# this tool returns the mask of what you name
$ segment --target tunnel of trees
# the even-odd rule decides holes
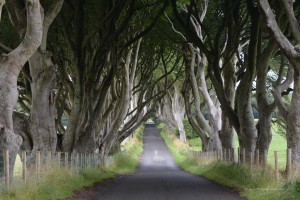
[[[287,140],[287,145],[292,151],[292,165],[300,168],[300,2],[291,0],[214,0],[73,0],[0,0],[0,149],[10,149],[11,174],[19,150],[30,150],[29,160],[36,152],[58,151],[90,153],[98,151],[103,158],[111,153],[112,149],[118,149],[119,144],[150,117],[155,116],[172,130],[178,129],[180,139],[185,143],[186,137],[183,121],[187,121],[201,139],[203,152],[234,147],[234,132],[236,132],[240,147],[246,149],[246,161],[257,148],[263,155],[267,154],[272,137],[272,123],[280,123],[284,129]],[[258,120],[255,120],[253,112],[257,113]],[[3,166],[0,166],[0,176],[3,172]],[[260,156],[264,163],[266,156]]]

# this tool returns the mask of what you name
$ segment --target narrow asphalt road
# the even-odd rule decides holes
[[[144,152],[142,158],[141,164],[137,172],[130,176],[126,176],[122,178],[114,184],[108,187],[101,192],[102,194],[92,199],[107,200],[231,200],[244,199],[235,192],[229,190],[215,183],[198,176],[193,175],[183,171],[176,165],[169,150],[160,135],[160,130],[152,126],[147,125],[144,134]]]

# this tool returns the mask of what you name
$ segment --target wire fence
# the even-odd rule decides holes
[[[50,170],[59,169],[65,169],[71,172],[71,173],[78,174],[81,170],[86,169],[96,168],[109,166],[113,162],[113,158],[109,156],[103,160],[99,153],[71,153],[57,152],[53,153],[49,152],[42,152],[38,151],[34,152],[28,151],[20,151],[17,155],[14,166],[12,171],[12,162],[10,158],[11,155],[9,150],[0,150],[0,189],[7,190],[16,185],[20,183],[23,184],[29,181],[38,181],[42,179],[46,173]]]
[[[284,173],[287,177],[291,174],[292,158],[292,153],[291,149],[287,149],[286,151],[260,152],[257,150],[254,152],[248,152],[244,149],[237,148],[237,149],[234,148],[230,149],[224,149],[217,151],[204,152],[200,151],[191,151],[189,156],[195,159],[199,159],[203,162],[207,162],[208,163],[216,160],[222,162],[234,163],[239,164],[246,165],[244,164],[250,165],[251,168],[257,166],[261,166],[265,167],[269,166],[273,168],[277,178],[279,179],[280,173]]]

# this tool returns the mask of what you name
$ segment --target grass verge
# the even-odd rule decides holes
[[[139,127],[136,131],[133,138],[122,145],[125,150],[113,156],[113,159],[110,165],[105,168],[87,169],[82,170],[77,174],[72,173],[69,169],[52,166],[38,181],[36,178],[32,178],[25,184],[19,183],[16,181],[13,188],[7,191],[0,191],[0,200],[52,200],[68,198],[72,196],[74,191],[85,187],[92,186],[95,182],[99,182],[107,179],[114,178],[118,174],[127,174],[135,171],[139,164],[139,160],[138,158],[143,149],[142,146],[143,127]]]
[[[274,171],[271,167],[266,170],[259,167],[251,168],[245,165],[240,165],[229,163],[222,163],[214,161],[194,159],[189,156],[189,147],[181,142],[172,134],[168,134],[166,130],[162,129],[161,135],[171,152],[177,164],[184,170],[194,174],[203,176],[209,179],[240,192],[241,195],[251,200],[292,200],[300,199],[300,181],[299,176],[294,176],[288,180],[283,179],[277,180],[276,179]]]

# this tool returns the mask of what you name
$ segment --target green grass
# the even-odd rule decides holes
[[[119,153],[114,156],[114,161],[110,167],[113,171],[119,174],[127,174],[132,173],[136,170],[140,163],[139,156],[142,152],[143,150],[143,128],[140,128],[136,130],[134,138],[124,144],[122,144],[122,149],[124,149],[123,151]]]
[[[188,151],[182,151],[182,149],[188,149],[190,148],[185,148],[177,144],[177,142],[172,135],[170,135],[163,129],[161,133],[177,164],[183,169],[189,172],[197,175],[201,175],[209,179],[217,182],[221,184],[239,191],[241,195],[251,200],[276,200],[280,199],[285,200],[293,200],[300,199],[300,179],[294,178],[287,180],[283,179],[279,180],[276,179],[274,170],[270,167],[266,170],[260,167],[252,168],[248,166],[228,163],[223,163],[198,159],[192,159],[189,155]],[[282,142],[281,137],[277,141]]]
[[[201,151],[202,149],[202,143],[200,138],[195,138],[187,140],[187,144],[195,151]]]
[[[115,176],[113,172],[96,169],[91,169],[83,170],[77,175],[75,175],[68,170],[64,169],[54,168],[52,170],[46,173],[45,177],[38,181],[36,180],[30,180],[30,182],[24,185],[18,185],[14,188],[8,191],[1,192],[0,199],[3,200],[48,200],[61,199],[66,198],[72,196],[74,190],[89,186],[91,186],[93,183],[101,181],[105,179],[112,178]]]
[[[286,163],[286,155],[287,143],[286,138],[279,134],[277,130],[277,125],[273,125],[272,128],[272,140],[269,148],[268,159],[268,164],[273,167],[274,167],[275,163],[274,151],[276,151],[278,152],[278,156],[279,166],[281,170],[285,169]],[[238,138],[236,134],[235,134],[234,138],[235,140],[235,144],[236,148],[239,147]]]
[[[283,136],[278,133],[277,129],[277,125],[273,125],[272,128],[273,135],[269,150],[268,157],[268,162],[270,166],[274,167],[275,164],[274,151],[277,151],[278,155],[279,167],[281,170],[284,170],[286,165],[286,154],[287,144],[286,140]],[[197,151],[201,151],[202,149],[201,145],[202,145],[200,138],[195,138],[193,139],[187,140],[187,144],[192,148],[191,150]],[[234,140],[236,151],[239,146],[238,139],[237,135],[235,133]]]
[[[111,164],[105,168],[87,169],[82,170],[77,174],[72,173],[70,170],[53,166],[51,169],[46,171],[42,177],[38,180],[34,178],[29,179],[27,183],[23,184],[16,176],[14,187],[9,190],[0,190],[0,200],[52,200],[68,198],[72,196],[74,191],[85,187],[92,186],[95,182],[99,182],[109,178],[113,178],[118,174],[126,174],[134,172],[139,164],[139,156],[143,149],[142,145],[143,127],[140,127],[135,133],[135,137],[121,146],[127,150],[113,156],[113,160]],[[17,167],[21,167],[19,160],[16,164]]]

